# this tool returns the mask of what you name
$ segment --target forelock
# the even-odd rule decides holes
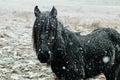
[[[51,12],[47,11],[46,12],[42,12],[42,14],[40,15],[47,17],[49,17],[49,13]]]

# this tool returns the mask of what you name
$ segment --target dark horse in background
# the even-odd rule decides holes
[[[35,13],[36,19],[33,28],[33,42],[36,53],[37,56],[41,63],[47,63],[51,65],[52,70],[59,79],[60,80],[80,80],[85,79],[96,76],[97,75],[101,73],[104,73],[107,79],[108,80],[120,80],[120,78],[118,79],[116,78],[120,77],[120,73],[118,76],[118,74],[120,63],[120,34],[116,31],[114,29],[108,28],[99,28],[95,30],[91,33],[87,35],[84,36],[77,33],[69,30],[65,27],[63,27],[63,25],[57,18],[57,11],[54,6],[50,12],[42,12],[38,9],[37,5],[34,10],[34,15]]]

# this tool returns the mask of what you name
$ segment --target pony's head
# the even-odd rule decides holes
[[[58,24],[57,17],[56,19],[57,13],[57,11],[54,6],[50,12],[42,12],[42,14],[38,7],[37,5],[34,9],[34,12],[36,19],[34,23],[33,30],[33,45],[39,60],[43,63],[47,63],[49,60],[53,49],[52,49],[56,39],[55,38],[57,33],[57,29],[56,29]]]

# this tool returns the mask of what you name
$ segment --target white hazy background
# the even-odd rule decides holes
[[[38,5],[41,11],[50,11],[53,6],[55,6],[58,12],[58,16],[57,17],[63,22],[65,26],[69,26],[68,28],[73,31],[79,31],[84,34],[86,34],[99,27],[110,27],[116,29],[119,33],[120,31],[120,0],[0,0],[0,80],[52,80],[54,79],[54,75],[51,71],[50,67],[45,64],[42,64],[38,61],[32,46],[32,29],[35,18],[34,13],[34,8],[37,4]]]

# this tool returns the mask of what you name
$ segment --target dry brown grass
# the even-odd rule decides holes
[[[79,25],[80,21],[79,19],[75,17],[73,18],[68,17],[64,17],[64,22],[65,24],[69,24],[74,27],[77,27],[75,26]]]
[[[62,20],[64,24],[64,25],[68,25],[70,29],[74,31],[74,30],[79,31],[81,31],[78,29],[82,29],[80,28],[81,26],[83,30],[84,29],[88,29],[93,30],[100,27],[108,27],[113,28],[120,32],[120,24],[112,22],[96,21],[90,22],[82,22],[79,18],[75,17],[72,17],[72,18],[64,16],[64,17],[61,18],[64,20]]]
[[[77,29],[77,27],[81,26],[85,28],[97,28],[101,26],[101,22],[100,21],[88,22],[81,22],[81,20],[80,19],[76,17],[72,17],[72,18],[64,16],[63,19],[64,24],[67,25],[68,25],[74,29]]]
[[[96,21],[92,23],[91,23],[90,27],[95,28],[97,28],[101,26],[100,23],[101,25],[100,21]]]

